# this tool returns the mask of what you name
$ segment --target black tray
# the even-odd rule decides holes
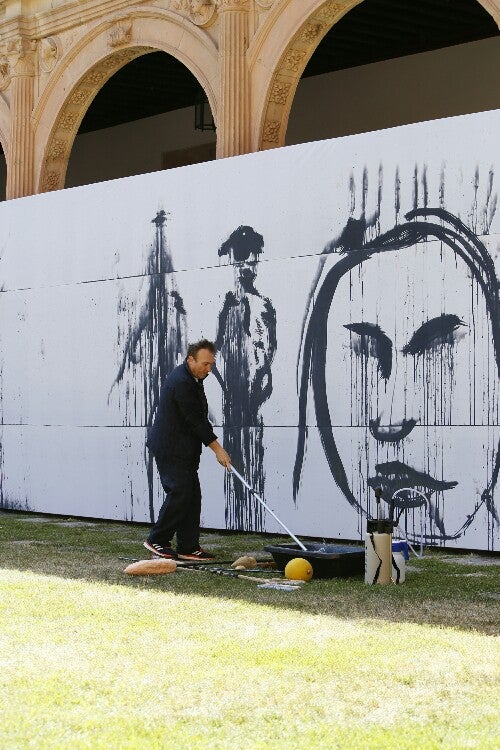
[[[297,544],[271,545],[267,546],[263,549],[271,554],[278,569],[282,571],[291,559],[299,557],[307,560],[313,568],[313,578],[328,578],[357,576],[365,571],[365,546],[349,546],[333,544],[305,543],[306,551],[302,550]]]

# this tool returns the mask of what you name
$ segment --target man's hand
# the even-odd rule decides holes
[[[217,461],[223,466],[227,469],[229,469],[231,465],[231,457],[227,452],[220,444],[216,439],[209,446],[214,452],[216,456]]]

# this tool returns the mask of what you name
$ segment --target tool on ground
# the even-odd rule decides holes
[[[158,558],[153,559],[139,560],[130,564],[125,568],[124,572],[129,575],[143,576],[156,575],[167,575],[178,571],[200,573],[211,573],[217,575],[221,575],[251,581],[258,584],[267,584],[280,582],[280,580],[275,578],[268,578],[256,577],[242,574],[235,570],[226,568],[210,568],[196,564],[194,566],[188,565],[184,565],[173,560]],[[304,582],[301,580],[289,580],[285,583],[292,585],[299,585]]]
[[[298,545],[303,551],[308,551],[305,546],[288,528],[277,516],[274,512],[255,491],[238,472],[232,465],[230,470],[242,483],[248,490],[258,501],[273,517],[287,533]]]
[[[233,562],[230,560],[219,561],[217,560],[204,560],[206,561],[196,560],[192,561],[188,560],[175,560],[176,564],[183,567],[190,567],[194,566],[198,567],[204,567],[208,565],[229,565]],[[118,559],[123,561],[136,562],[142,561],[142,558],[138,558],[125,556],[118,556]],[[152,554],[150,560],[166,559]],[[265,561],[266,564],[269,561]]]
[[[193,568],[179,568],[184,572],[190,572],[203,573],[208,572],[216,575],[227,576],[238,579],[250,581],[259,584],[272,584],[279,583],[281,579],[271,578],[263,578],[242,574],[234,570],[223,569],[219,568],[213,569],[204,569],[204,570]],[[290,585],[299,586],[305,582],[300,580],[287,580],[285,584]]]

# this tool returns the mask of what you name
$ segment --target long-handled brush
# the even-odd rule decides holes
[[[256,492],[238,472],[231,464],[230,470],[257,500],[273,517],[294,541],[298,544],[299,548],[306,552],[307,552],[307,548],[305,546],[288,528],[277,516],[273,511]]]

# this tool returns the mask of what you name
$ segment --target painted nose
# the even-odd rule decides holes
[[[397,442],[405,438],[413,429],[418,421],[411,417],[412,406],[408,403],[407,382],[405,367],[405,361],[400,360],[398,368],[398,358],[396,353],[392,370],[383,393],[378,393],[375,411],[376,419],[369,419],[369,428],[372,435],[378,442]]]

